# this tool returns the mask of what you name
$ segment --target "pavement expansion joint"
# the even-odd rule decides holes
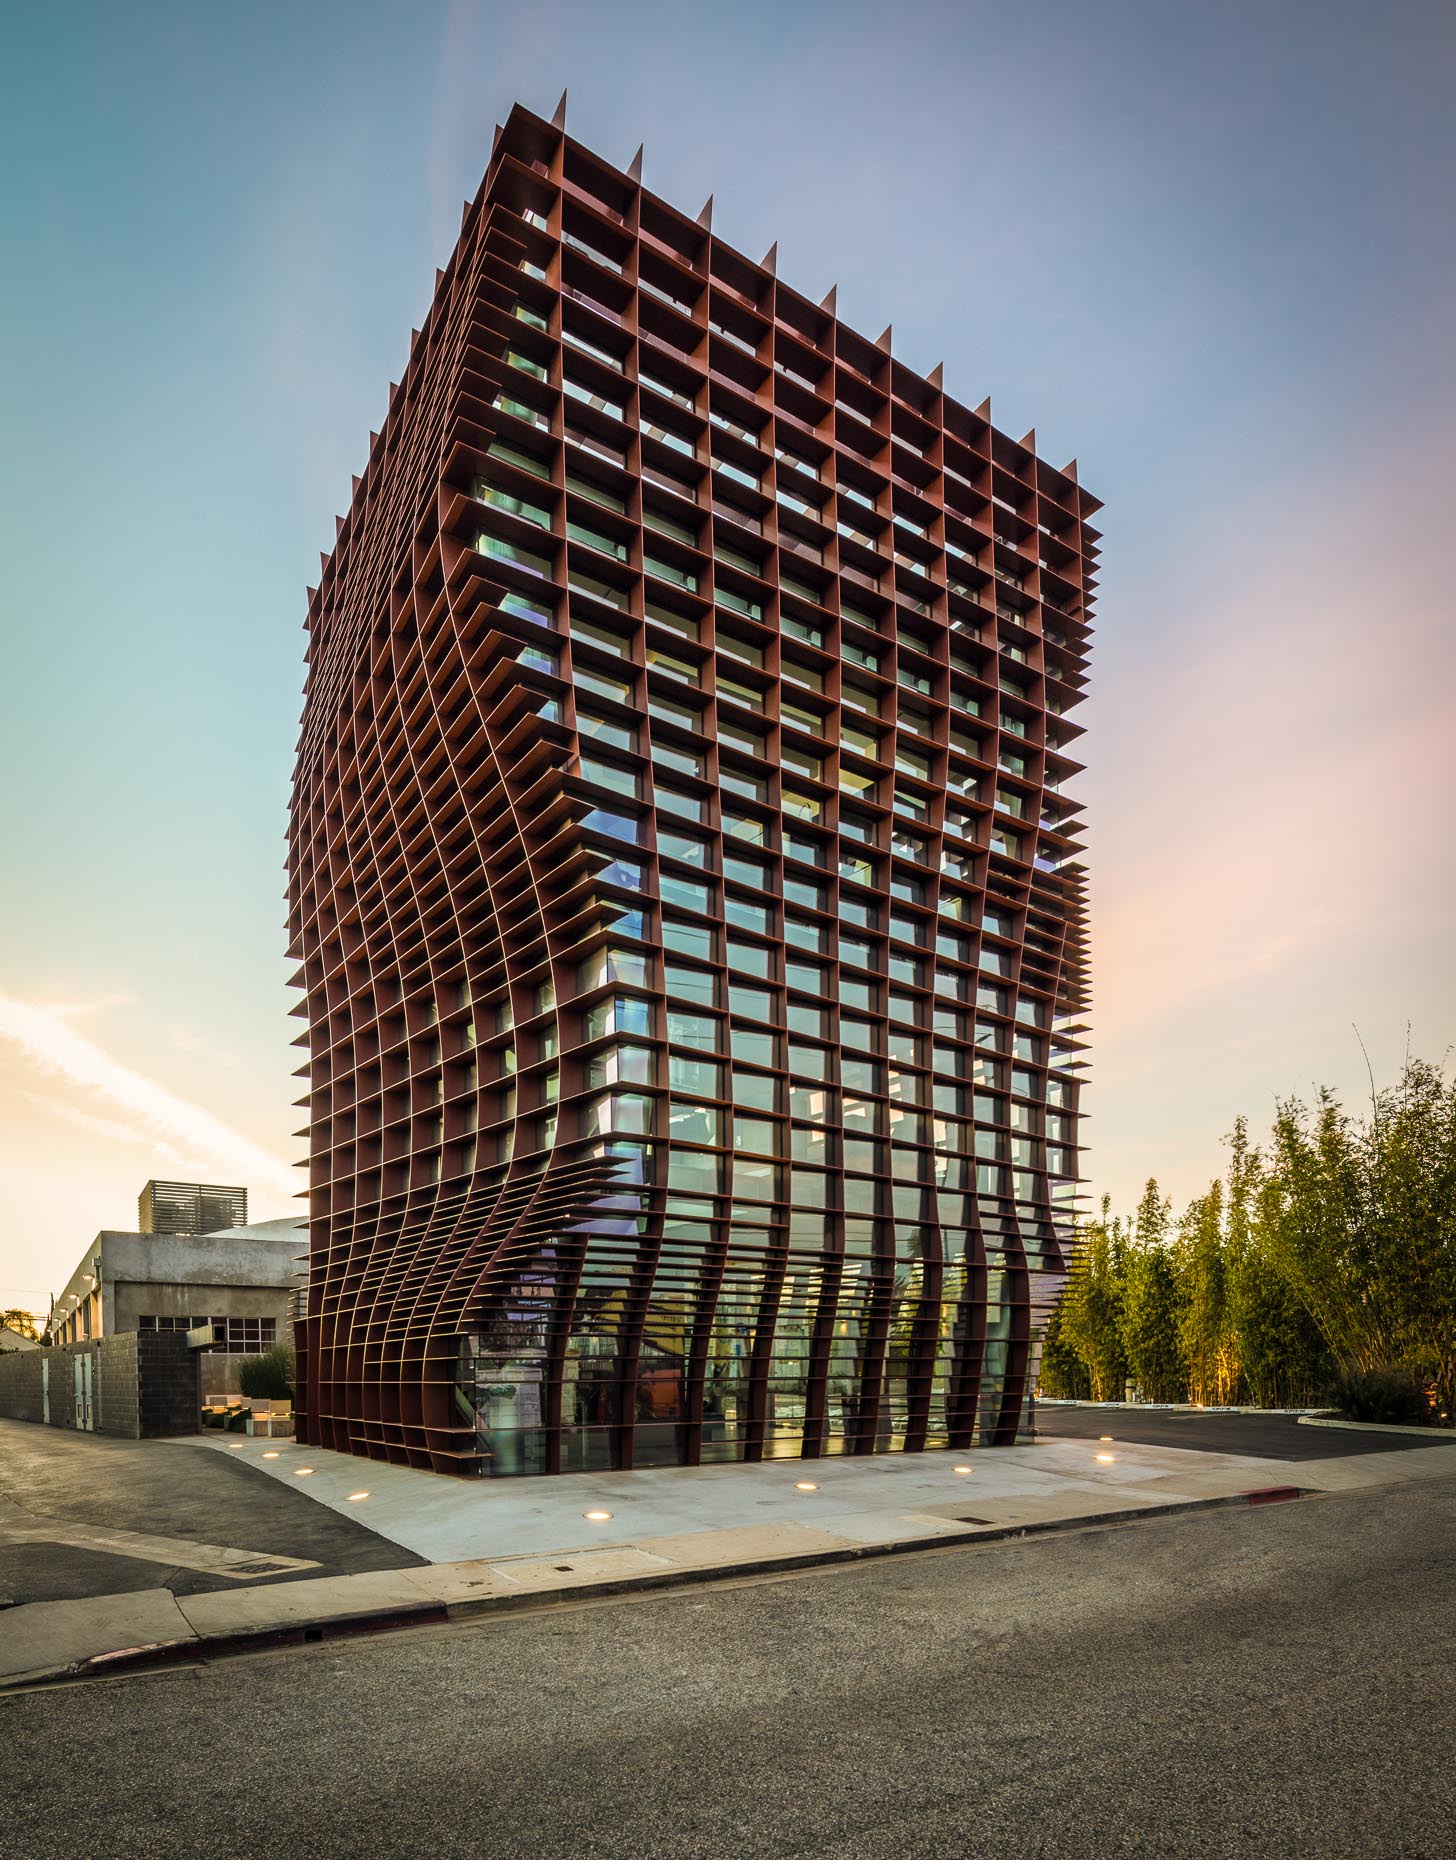
[[[233,1581],[241,1582],[320,1567],[315,1560],[240,1549],[191,1540],[42,1517],[33,1525],[0,1524],[0,1545],[45,1544],[99,1552],[148,1563],[159,1563]]]

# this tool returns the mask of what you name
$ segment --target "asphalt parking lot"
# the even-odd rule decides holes
[[[182,1595],[231,1586],[232,1578],[185,1564],[189,1543],[271,1554],[308,1563],[309,1567],[267,1578],[281,1580],[417,1565],[421,1558],[257,1471],[201,1444],[122,1440],[0,1419],[0,1605],[68,1599],[162,1587]],[[122,1555],[103,1541],[119,1532],[154,1540],[152,1556]],[[47,1539],[43,1533],[53,1528],[69,1542]]]
[[[1034,1414],[1037,1437],[1099,1440],[1104,1434],[1132,1443],[1226,1454],[1239,1454],[1285,1461],[1325,1459],[1426,1447],[1445,1448],[1452,1453],[1452,1470],[1456,1473],[1456,1430],[1430,1430],[1424,1439],[1420,1433],[1385,1433],[1303,1425],[1290,1415],[1127,1407],[1063,1407],[1039,1403]]]

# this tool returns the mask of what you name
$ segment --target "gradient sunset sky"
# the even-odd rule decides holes
[[[0,98],[5,573],[0,598],[5,907],[0,923],[0,1298],[42,1313],[98,1228],[135,1226],[135,1195],[151,1174],[248,1183],[255,1219],[289,1212],[300,1145],[283,951],[284,816],[300,700],[305,598],[460,220],[513,100],[548,114],[568,86],[570,131],[623,166],[644,141],[646,184],[693,214],[714,193],[716,233],[756,258],[778,241],[780,276],[817,297],[837,282],[839,314],[922,370],[944,360],[947,390],[1064,462],[1107,504],[1086,755],[1094,979],[1089,1181],[1127,1207],[1151,1172],[1182,1202],[1222,1165],[1221,1137],[1240,1108],[1260,1127],[1278,1096],[1327,1080],[1356,1099],[1367,1087],[1357,1027],[1385,1079],[1406,1046],[1438,1059],[1456,1036],[1456,835],[1456,9],[1448,4],[934,4],[538,5],[341,3],[11,6]]]

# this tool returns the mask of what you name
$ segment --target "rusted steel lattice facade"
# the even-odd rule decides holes
[[[807,298],[673,207],[539,118],[517,108],[502,132],[309,608],[309,670],[292,821],[290,919],[306,1018],[311,1264],[298,1406],[305,1441],[438,1470],[506,1474],[1007,1442],[1017,1434],[1039,1323],[1065,1263],[1075,1182],[1084,884],[1068,796],[1097,555],[1096,499],[941,387]]]

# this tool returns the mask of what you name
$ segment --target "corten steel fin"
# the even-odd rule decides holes
[[[753,262],[641,185],[543,119],[517,107],[503,128],[308,609],[308,671],[290,833],[290,934],[307,1025],[310,1275],[300,1342],[299,1434],[307,1442],[440,1471],[496,1474],[997,1443],[1015,1438],[1043,1318],[1070,1257],[1086,950],[1073,759],[1097,559],[1096,500],[1017,441],[875,343],[776,278],[777,250]]]

